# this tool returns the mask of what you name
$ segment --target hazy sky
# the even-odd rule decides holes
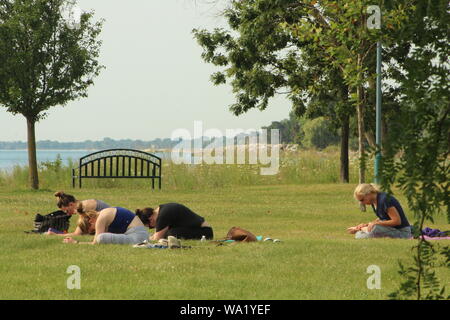
[[[36,125],[37,140],[81,141],[86,140],[100,140],[106,137],[117,139],[134,139],[151,140],[157,138],[169,138],[174,130],[184,127],[193,133],[194,121],[203,121],[204,130],[216,128],[225,133],[225,129],[257,129],[274,121],[287,118],[291,104],[283,97],[273,99],[266,111],[253,110],[237,118],[228,109],[235,101],[229,85],[215,86],[210,82],[210,75],[219,69],[201,60],[202,49],[193,38],[192,28],[210,29],[226,26],[224,19],[219,16],[220,6],[207,0],[78,0],[78,6],[83,10],[95,10],[96,17],[105,19],[101,38],[103,42],[100,60],[106,67],[89,90],[89,97],[71,102],[65,107],[56,106],[50,109],[49,116]],[[0,141],[26,141],[26,122],[22,115],[13,116],[0,106]]]

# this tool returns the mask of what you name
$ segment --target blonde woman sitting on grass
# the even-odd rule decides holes
[[[99,244],[137,244],[149,239],[149,232],[142,222],[141,219],[132,212],[124,208],[119,207],[105,208],[99,212],[93,211],[88,212],[89,222],[90,225],[95,225],[95,235],[92,242],[80,242],[70,237],[66,237],[63,241],[64,243]]]
[[[378,238],[386,237],[391,238],[410,238],[412,237],[410,225],[400,204],[396,198],[381,191],[374,184],[359,184],[354,191],[354,196],[356,200],[365,205],[370,205],[378,219],[371,222],[351,227],[346,230],[350,233],[355,234],[355,239]]]

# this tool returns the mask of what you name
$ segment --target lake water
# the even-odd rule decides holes
[[[95,151],[91,150],[37,150],[37,162],[54,161],[57,159],[58,153],[61,158],[64,165],[68,165],[70,158],[74,162],[78,162],[79,158],[91,153]],[[0,170],[11,170],[15,165],[24,166],[28,166],[28,154],[27,150],[0,150]]]
[[[97,150],[37,150],[37,162],[55,161],[59,155],[64,165],[68,165],[70,158],[74,163],[78,163],[79,158],[94,152]],[[6,171],[10,171],[16,166],[28,166],[28,154],[27,150],[0,150],[0,170]],[[157,152],[153,154],[163,159],[171,159],[171,152]]]

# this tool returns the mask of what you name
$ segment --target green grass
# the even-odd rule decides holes
[[[414,242],[410,240],[379,239],[375,240],[356,240],[345,232],[346,227],[373,220],[373,212],[361,213],[352,197],[354,185],[329,184],[297,185],[277,185],[239,186],[215,188],[151,191],[147,188],[104,188],[65,190],[80,199],[97,198],[113,205],[126,207],[133,210],[138,207],[153,206],[170,201],[184,203],[203,216],[213,225],[216,239],[223,238],[231,226],[240,226],[258,235],[282,239],[281,243],[262,242],[222,246],[194,241],[183,243],[194,247],[188,250],[135,249],[130,246],[108,245],[89,246],[63,244],[61,238],[26,234],[22,231],[32,229],[34,213],[48,213],[55,209],[54,190],[28,191],[22,188],[0,187],[0,299],[386,299],[388,294],[397,289],[401,281],[398,272],[398,260],[409,263]],[[365,284],[369,276],[366,272],[369,265],[378,265],[381,269],[382,290],[369,290]],[[70,275],[65,272],[71,264],[81,267],[81,290],[69,290],[65,284]],[[438,268],[437,273],[443,284],[450,282],[449,269]],[[445,217],[439,216],[431,227],[448,229]],[[399,195],[400,202],[406,203],[405,199]],[[75,222],[72,218],[72,230]]]

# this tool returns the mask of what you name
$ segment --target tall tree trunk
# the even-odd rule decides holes
[[[359,183],[365,183],[365,150],[364,145],[365,137],[364,114],[363,101],[362,97],[363,91],[362,93],[363,88],[360,84],[357,88],[357,111],[358,133],[359,157]]]
[[[367,130],[365,133],[365,138],[367,142],[371,148],[376,149],[376,139],[374,133],[373,134],[372,130]]]
[[[374,132],[372,128],[368,127],[365,127],[365,138],[369,146],[374,150],[376,149],[376,137]],[[376,78],[374,77],[369,77],[368,82],[368,86],[369,84],[368,90],[371,92],[376,92],[377,89],[376,84]],[[375,101],[370,100],[369,104],[372,105],[372,102],[375,106]]]
[[[349,120],[349,115],[345,115],[342,120],[341,133],[340,159],[340,179],[342,183],[349,183],[349,133],[350,129]]]
[[[36,190],[39,189],[39,184],[37,166],[36,150],[35,127],[35,120],[33,119],[27,118],[27,135],[28,153],[29,175],[29,180],[31,188]]]

